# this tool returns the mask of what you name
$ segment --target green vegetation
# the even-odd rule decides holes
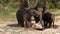
[[[20,1],[14,0],[0,0],[0,18],[1,20],[5,20],[9,19],[14,20],[16,17],[16,13],[19,8],[19,4],[18,6],[19,2]],[[56,2],[57,3],[57,7],[55,7],[54,3],[56,3],[52,0],[49,0],[49,10],[47,11],[52,12],[58,12],[58,11],[60,8],[60,1]],[[31,0],[29,5],[31,6],[29,7],[35,7],[38,1],[39,0]],[[58,14],[54,14],[58,16],[60,15],[60,14],[56,13]]]
[[[13,8],[8,9],[10,8],[3,10],[0,11],[0,19],[3,20],[14,20],[16,17],[16,13],[18,9],[19,8],[11,9]]]
[[[58,12],[56,11],[60,9],[58,9],[50,9],[47,11],[52,12]]]

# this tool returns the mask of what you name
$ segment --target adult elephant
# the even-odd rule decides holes
[[[36,7],[34,9],[38,11],[39,15],[38,17],[34,16],[36,23],[38,23],[40,21],[41,24],[43,24],[43,20],[42,15],[46,12],[46,8],[47,9],[45,5],[38,3]]]
[[[37,17],[38,16],[37,11],[31,8],[32,9],[25,10],[27,9],[19,9],[16,14],[16,17],[18,22],[18,26],[25,27],[23,26],[29,27],[33,26],[31,24],[31,16],[36,16]]]
[[[19,9],[16,14],[16,17],[18,22],[18,26],[24,27],[24,17],[23,16],[25,15],[26,11],[26,9]]]

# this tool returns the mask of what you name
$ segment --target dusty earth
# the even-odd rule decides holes
[[[60,34],[60,16],[56,16],[55,19],[54,25],[55,23],[54,28],[52,27],[47,29],[39,30],[41,29],[35,30],[37,29],[32,29],[28,28],[28,29],[20,27],[17,27],[17,20],[13,21],[10,21],[6,20],[8,21],[0,20],[0,34]],[[55,12],[51,12],[55,14],[60,14],[60,9],[59,11],[54,13]],[[38,28],[40,26],[39,24]]]
[[[60,34],[60,16],[56,16],[55,19],[55,24],[53,29],[52,27],[47,29],[41,30],[32,29],[28,28],[28,29],[20,27],[17,27],[17,21],[6,21],[0,20],[0,34]]]

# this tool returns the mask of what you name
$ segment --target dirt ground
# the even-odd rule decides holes
[[[50,28],[42,30],[30,29],[28,27],[28,29],[20,27],[17,27],[17,21],[6,21],[0,20],[0,34],[60,34],[60,16],[56,16],[55,19],[55,23],[54,28]]]
[[[60,34],[60,16],[56,16],[55,19],[54,25],[55,24],[53,29],[52,27],[50,28],[41,30],[31,29],[28,28],[28,29],[20,27],[17,27],[17,20],[8,21],[7,19],[7,21],[1,20],[0,21],[0,34]],[[54,13],[54,12],[51,13],[56,14],[60,14],[60,10],[57,10],[59,11]]]

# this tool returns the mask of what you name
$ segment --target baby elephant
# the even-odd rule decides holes
[[[53,28],[54,26],[54,21],[55,17],[52,13],[48,12],[47,12],[43,15],[44,27],[46,28],[50,28],[53,23]]]

